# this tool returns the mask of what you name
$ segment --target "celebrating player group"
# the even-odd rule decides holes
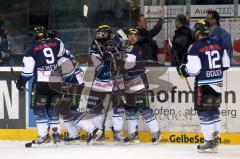
[[[86,143],[89,145],[100,142],[105,141],[105,126],[107,115],[111,111],[112,129],[115,142],[120,144],[139,143],[138,124],[140,114],[151,134],[151,142],[154,144],[159,144],[162,137],[158,123],[153,110],[149,105],[148,94],[149,84],[146,69],[141,50],[138,44],[139,36],[139,30],[136,28],[130,28],[114,32],[108,24],[98,25],[95,31],[96,35],[89,50],[89,60],[95,71],[94,77],[88,96],[86,113],[79,111],[80,100],[83,90],[88,86],[84,80],[84,73],[80,66],[79,61],[66,49],[64,44],[60,39],[60,34],[56,31],[49,32],[44,27],[40,26],[34,28],[33,35],[35,42],[27,51],[23,59],[23,68],[22,72],[17,79],[16,85],[19,90],[26,90],[25,85],[30,79],[34,78],[32,86],[32,107],[36,121],[39,139],[26,144],[26,147],[50,147],[54,145],[65,144],[80,144],[80,140],[79,129],[87,131]],[[207,22],[203,21],[199,21],[194,25],[195,41],[189,50],[186,64],[178,64],[177,69],[180,76],[188,77],[195,76],[195,85],[194,89],[195,109],[198,113],[203,134],[206,142],[196,148],[200,151],[217,151],[218,142],[220,131],[219,107],[221,103],[221,93],[223,77],[223,71],[227,70],[230,66],[230,61],[227,53],[223,46],[218,42],[209,38],[210,28]],[[63,139],[60,134],[61,130],[60,123],[60,119],[64,121],[64,125],[68,132],[69,137]],[[123,136],[123,126],[126,119],[128,135]]]

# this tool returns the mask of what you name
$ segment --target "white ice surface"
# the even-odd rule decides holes
[[[215,154],[200,154],[196,152],[196,145],[190,144],[166,144],[158,145],[146,144],[122,146],[117,146],[110,143],[103,145],[94,145],[90,146],[82,145],[68,145],[60,147],[46,148],[24,148],[25,141],[0,141],[0,159],[129,159],[191,159],[240,159],[240,145],[219,145],[219,153]]]

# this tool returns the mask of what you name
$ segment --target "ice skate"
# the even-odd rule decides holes
[[[81,144],[80,140],[80,136],[76,136],[78,137],[70,137],[64,138],[64,144],[67,145],[77,145]]]
[[[124,138],[122,134],[122,131],[115,131],[113,127],[112,126],[113,136],[114,144],[120,144],[124,143]]]
[[[124,138],[122,134],[123,133],[119,131],[115,131],[113,132],[114,140],[115,145],[116,144],[120,144],[124,143]]]
[[[99,130],[103,133],[99,136],[99,138],[95,140],[94,144],[103,144],[104,141],[106,141],[105,131],[104,133],[103,130]]]
[[[96,129],[93,129],[95,130],[91,133],[89,133],[89,135],[87,139],[87,143],[88,145],[92,145],[95,141],[100,141],[98,140],[102,137],[103,131],[98,129],[97,127]]]
[[[197,148],[199,153],[217,153],[218,151],[218,147],[217,149],[218,144],[215,140],[211,140],[209,141],[204,141],[206,142],[202,145],[198,145]]]
[[[162,136],[160,131],[159,131],[155,133],[152,133],[152,140],[151,140],[153,144],[155,144],[156,145],[157,143],[158,145],[161,140]]]
[[[218,147],[220,138],[219,135],[219,131],[215,131],[213,134],[213,138],[217,145]]]
[[[127,144],[131,143],[138,144],[140,143],[139,138],[138,132],[137,131],[133,133],[128,135],[124,140],[124,143]]]
[[[53,142],[55,145],[59,145],[61,141],[61,139],[60,135],[57,131],[57,128],[53,128],[52,131],[53,132],[52,135]]]

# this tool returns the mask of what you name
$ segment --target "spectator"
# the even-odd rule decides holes
[[[218,12],[214,10],[210,10],[208,13],[206,18],[209,23],[211,27],[211,34],[209,35],[211,39],[219,40],[221,42],[223,46],[226,49],[231,61],[233,49],[232,48],[231,35],[225,30],[220,26],[220,16]]]
[[[137,19],[135,26],[139,31],[140,38],[138,43],[140,47],[142,52],[143,52],[143,59],[146,61],[152,62],[153,61],[157,62],[158,61],[157,56],[158,51],[158,47],[156,43],[152,38],[158,34],[161,31],[163,23],[164,23],[163,19],[159,19],[159,20],[155,26],[152,29],[148,30],[147,29],[147,22],[145,17],[143,16],[145,15],[140,14]]]
[[[174,66],[178,66],[187,62],[187,54],[189,46],[193,43],[194,39],[192,31],[188,26],[188,21],[186,16],[182,14],[181,14],[177,16],[175,21],[176,29],[172,44],[173,46],[172,50],[173,58],[172,65]]]
[[[6,63],[6,60],[8,60],[10,56],[9,52],[8,39],[8,32],[4,26],[4,20],[2,16],[0,16],[0,65],[2,65]]]

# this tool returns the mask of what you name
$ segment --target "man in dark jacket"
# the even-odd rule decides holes
[[[189,46],[193,43],[194,39],[192,30],[188,27],[188,21],[186,16],[182,14],[181,14],[176,17],[175,24],[177,29],[173,38],[172,47],[173,60],[172,63],[173,66],[177,66],[183,64],[185,64],[187,61],[187,54]]]
[[[8,36],[8,32],[6,28],[4,26],[4,20],[2,16],[0,16],[0,65],[2,65],[6,64],[8,59],[9,59],[10,55],[9,45]]]
[[[158,47],[156,43],[152,38],[158,34],[161,30],[164,22],[163,19],[159,19],[159,20],[155,26],[152,29],[148,30],[147,29],[147,22],[145,17],[143,16],[145,15],[140,14],[137,19],[135,26],[139,31],[140,38],[138,44],[139,42],[139,45],[143,54],[143,59],[146,61],[152,62],[153,61],[157,62],[158,61],[157,56],[158,51]]]

